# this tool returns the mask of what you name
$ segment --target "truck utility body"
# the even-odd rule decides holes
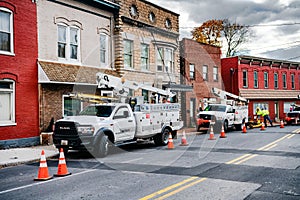
[[[140,105],[140,111],[135,111],[133,112],[129,104],[119,103],[115,103],[111,104],[98,104],[90,105],[76,116],[69,116],[63,119],[59,120],[55,123],[54,138],[54,143],[57,148],[63,148],[66,153],[69,149],[84,150],[88,150],[104,157],[107,153],[107,147],[99,150],[99,146],[101,146],[101,140],[105,140],[104,145],[109,142],[115,146],[127,144],[134,142],[138,139],[153,139],[156,145],[167,145],[169,134],[171,132],[174,138],[176,135],[176,131],[183,127],[183,122],[179,120],[179,104],[144,104]]]
[[[221,98],[221,103],[209,103],[207,107],[202,111],[197,114],[197,131],[199,131],[203,128],[209,128],[211,124],[219,124],[223,125],[225,133],[229,128],[234,128],[241,130],[243,124],[248,122],[248,111],[247,100],[243,98],[216,88],[213,88],[213,93],[217,96]],[[229,96],[233,99],[228,100],[226,96]]]
[[[62,119],[58,120],[55,124],[53,139],[54,144],[58,148],[63,148],[66,154],[69,149],[84,150],[88,150],[97,156],[102,157],[107,156],[109,146],[117,146],[135,142],[139,139],[149,139],[154,141],[156,145],[166,145],[168,142],[169,134],[172,134],[173,138],[176,137],[177,131],[183,127],[183,123],[180,119],[180,105],[177,103],[164,103],[149,104],[143,102],[144,97],[131,98],[125,103],[103,103],[91,104],[75,116],[68,116]],[[98,76],[99,84],[104,87],[100,77],[105,77],[106,84],[113,88],[115,93],[120,95],[123,99],[127,99],[121,89],[126,84],[126,88],[131,88],[130,85],[136,88],[138,84],[129,83],[119,79],[108,75],[100,74]],[[81,99],[97,100],[101,102],[101,98],[94,95],[73,95]],[[163,95],[172,94],[167,91],[147,86],[148,89],[155,90],[158,94],[160,91]],[[113,79],[113,83],[108,82]],[[108,99],[106,96],[102,99]],[[145,86],[138,86],[143,88]]]

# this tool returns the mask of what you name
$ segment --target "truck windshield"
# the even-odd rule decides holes
[[[89,106],[87,107],[78,114],[81,115],[94,116],[101,117],[109,117],[114,109],[116,107],[114,106],[107,106],[102,105],[98,106]]]
[[[225,112],[226,110],[226,106],[220,105],[209,105],[203,110],[206,111],[216,111]]]

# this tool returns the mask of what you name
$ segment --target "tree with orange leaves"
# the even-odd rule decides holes
[[[227,48],[226,57],[234,56],[237,52],[239,46],[243,43],[247,41],[247,36],[249,36],[249,27],[244,25],[241,25],[237,23],[232,23],[227,19],[223,19],[225,20],[209,20],[205,22],[199,27],[194,28],[192,32],[193,39],[197,41],[198,42],[212,45],[220,47],[222,47],[221,39],[222,35],[225,39],[227,43]]]
[[[221,44],[219,40],[221,36],[221,32],[223,28],[222,23],[224,22],[221,20],[209,20],[205,22],[199,27],[194,28],[192,32],[193,39],[197,41],[198,42],[212,45],[217,46],[221,46]]]

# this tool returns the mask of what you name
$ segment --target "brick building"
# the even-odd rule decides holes
[[[300,63],[288,61],[248,56],[238,56],[236,57],[226,58],[222,59],[222,75],[224,82],[226,92],[227,91],[246,98],[249,100],[249,116],[252,117],[257,107],[265,108],[269,109],[271,120],[283,120],[286,114],[290,109],[291,104],[295,103],[299,104],[300,100],[296,98],[300,93]]]
[[[114,15],[118,12],[119,8],[117,4],[103,0],[85,0],[87,1],[75,0],[71,1],[67,0],[50,1],[46,0],[39,0],[37,4],[38,26],[38,45],[39,55],[38,59],[40,122],[40,131],[51,131],[51,125],[52,119],[56,120],[68,115],[73,115],[81,110],[84,105],[80,100],[72,99],[69,94],[79,92],[93,94],[97,94],[96,73],[101,72],[114,73],[114,38],[113,34],[114,26]]]
[[[0,134],[0,148],[19,147],[37,144],[39,141],[39,132],[38,125],[39,121],[38,114],[38,105],[37,62],[38,53],[36,19],[36,5],[35,1],[29,0],[16,1],[12,0],[1,0],[0,4],[0,61]]]
[[[217,101],[216,96],[211,92],[211,88],[214,87],[221,89],[223,89],[223,82],[221,76],[221,51],[219,47],[209,45],[200,43],[190,39],[183,39],[180,43],[181,67],[181,72],[182,76],[181,83],[184,84],[193,86],[193,92],[189,92],[183,93],[182,98],[182,117],[185,122],[185,126],[190,127],[194,127],[195,123],[196,115],[200,107],[204,108],[207,104],[208,101]]]
[[[142,82],[147,85],[164,89],[165,85],[169,83],[179,83],[180,68],[179,61],[179,50],[178,46],[179,30],[179,15],[175,13],[144,0],[116,0],[114,1],[120,5],[120,11],[116,17],[115,36],[115,67],[118,73],[127,79]],[[143,95],[145,101],[149,102],[152,94],[150,91],[144,90],[137,90],[134,95]]]

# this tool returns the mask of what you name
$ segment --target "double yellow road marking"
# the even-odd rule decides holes
[[[152,199],[154,198],[158,200],[162,200],[174,195],[177,193],[182,191],[186,189],[204,181],[208,179],[207,178],[203,178],[195,177],[194,176],[177,183],[176,183],[158,191],[148,195],[138,200],[147,200]],[[287,138],[288,139],[292,138],[296,134],[288,134],[283,137],[280,138],[273,142],[258,149],[256,150],[261,151],[267,151],[277,146],[277,143]],[[226,164],[233,164],[238,165],[244,162],[257,156],[259,155],[257,154],[246,154],[230,161],[226,162]]]
[[[287,138],[289,139],[293,137],[295,135],[293,134],[288,134],[283,137],[278,139],[273,142],[258,149],[256,150],[261,151],[267,151],[277,146],[277,143]],[[248,160],[257,156],[259,155],[257,154],[246,154],[230,161],[226,162],[226,164],[235,164],[237,165],[242,163]]]
[[[192,186],[201,182],[205,181],[208,178],[201,178],[201,179],[198,177],[192,177],[187,179],[186,179],[182,181],[167,187],[163,189],[146,196],[140,199],[141,200],[148,200],[157,197],[156,199],[161,200],[162,200],[175,194]],[[164,194],[164,195],[159,197],[158,196],[162,194]],[[174,190],[168,193],[167,192],[171,190]],[[163,193],[167,193],[165,194]],[[187,184],[188,183],[190,184]],[[183,185],[185,186],[182,186]],[[183,187],[180,187],[181,186]]]

